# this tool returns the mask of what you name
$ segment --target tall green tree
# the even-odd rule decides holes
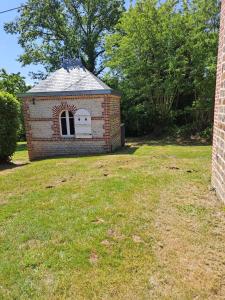
[[[74,57],[80,56],[84,64],[89,70],[97,75],[103,70],[102,59],[104,55],[104,39],[105,35],[112,32],[124,9],[124,0],[28,0],[25,4],[19,11],[19,16],[12,22],[5,24],[5,28],[6,32],[19,35],[18,42],[24,50],[24,53],[19,57],[19,61],[24,65],[35,64],[43,64],[48,71],[59,68],[61,56]]]
[[[6,73],[8,72],[4,69],[1,69],[0,72],[0,90],[7,92],[16,96],[20,93],[22,93],[26,91],[29,87],[26,85],[25,78],[20,75],[22,74],[18,73]]]
[[[132,99],[133,104],[126,103],[132,115],[134,115],[133,106],[136,106],[137,113],[143,114],[143,119],[150,123],[154,118],[158,118],[159,122],[167,122],[172,106],[176,98],[178,92],[182,87],[182,81],[185,75],[185,69],[187,62],[185,55],[185,50],[183,46],[185,41],[185,37],[182,32],[183,30],[183,20],[181,14],[176,13],[176,1],[171,0],[159,5],[158,1],[153,0],[147,1],[140,1],[123,16],[117,26],[117,32],[107,38],[107,51],[108,59],[107,64],[119,77],[127,98]],[[145,124],[144,127],[151,127],[151,124]]]
[[[118,85],[123,91],[122,111],[124,119],[132,133],[150,133],[154,127],[168,126],[168,122],[174,115],[173,111],[180,107],[200,103],[204,104],[213,103],[215,80],[220,7],[218,0],[168,0],[164,1],[152,0],[137,1],[135,6],[123,15],[116,27],[117,31],[109,36],[106,43],[107,55],[106,62],[111,71],[111,76],[119,78]]]
[[[186,31],[184,32],[186,39],[185,47],[187,52],[187,57],[189,61],[188,68],[186,72],[188,75],[191,82],[191,88],[193,91],[195,101],[201,102],[203,106],[208,102],[213,103],[215,88],[215,82],[217,59],[218,39],[220,16],[220,0],[191,0],[186,8],[185,7],[183,12],[186,25]]]

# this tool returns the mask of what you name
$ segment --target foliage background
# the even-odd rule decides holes
[[[46,70],[46,74],[34,74],[34,78],[43,78],[49,72],[58,68],[62,57],[67,56],[73,57],[80,56],[85,66],[112,87],[122,92],[122,120],[125,124],[127,136],[153,135],[158,136],[166,134],[189,137],[194,134],[210,139],[212,131],[213,108],[215,88],[217,50],[220,15],[220,0],[139,0],[126,11],[122,0],[28,0],[25,6],[19,10],[18,18],[4,25],[6,32],[17,35],[24,52],[19,58],[22,65],[35,64],[42,64]],[[18,74],[8,74],[3,70],[0,75],[0,88],[15,95],[19,89],[22,92],[26,90],[24,79]],[[20,137],[24,135],[22,125]]]
[[[216,65],[219,23],[220,2],[216,0],[166,1],[162,3],[155,0],[139,1],[123,15],[116,27],[117,32],[107,37],[107,59],[106,63],[110,70],[105,79],[114,84],[114,86],[123,91],[122,108],[123,118],[125,122],[128,135],[158,134],[167,133],[171,130],[186,136],[207,130],[208,134],[212,125],[212,115],[215,89]]]
[[[18,124],[17,135],[17,140],[25,140],[25,130],[23,114],[22,103],[22,99],[18,97],[18,94],[26,92],[30,87],[26,85],[25,78],[20,75],[20,73],[14,73],[10,74],[5,71],[7,70],[1,69],[0,72],[0,91],[3,91],[9,93],[15,97],[16,97],[19,102]]]

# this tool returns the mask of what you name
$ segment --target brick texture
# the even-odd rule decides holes
[[[110,135],[112,147],[112,150],[114,150],[121,146],[121,129],[120,124],[121,126],[120,113],[120,103],[117,98],[113,97],[111,97],[110,100]]]
[[[221,13],[220,35],[219,38],[218,59],[217,70],[217,75],[216,92],[215,101],[214,124],[213,144],[212,167],[212,184],[215,189],[218,196],[221,200],[225,202],[225,0],[222,0]]]
[[[29,156],[31,160],[47,157],[66,155],[101,153],[111,152],[121,146],[120,119],[120,97],[109,95],[84,96],[48,97],[35,97],[35,101],[30,97],[26,96],[23,100],[24,106],[24,115]],[[60,133],[60,125],[59,121],[60,115],[63,110],[68,110],[74,113],[81,108],[86,109],[90,112],[92,125],[92,138],[83,139],[72,137],[62,137]]]

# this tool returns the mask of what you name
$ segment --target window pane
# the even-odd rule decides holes
[[[69,117],[73,117],[73,114],[70,110],[69,113]]]
[[[61,125],[62,131],[62,135],[67,135],[67,127],[66,118],[61,118]]]
[[[64,112],[66,111],[62,112],[61,117],[65,118],[66,116],[66,112]]]
[[[74,120],[73,116],[69,118],[70,130],[70,135],[74,135],[75,133]]]

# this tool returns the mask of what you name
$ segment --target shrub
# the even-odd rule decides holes
[[[213,137],[213,130],[212,126],[210,126],[208,127],[204,130],[200,132],[200,137],[206,139],[206,140],[211,142]]]
[[[23,114],[22,103],[20,103],[19,116],[19,124],[17,132],[17,141],[26,141],[26,134],[25,129],[24,118]]]
[[[19,103],[14,96],[6,92],[0,91],[0,162],[9,162],[14,152],[15,152],[17,139],[18,122],[19,110]]]

